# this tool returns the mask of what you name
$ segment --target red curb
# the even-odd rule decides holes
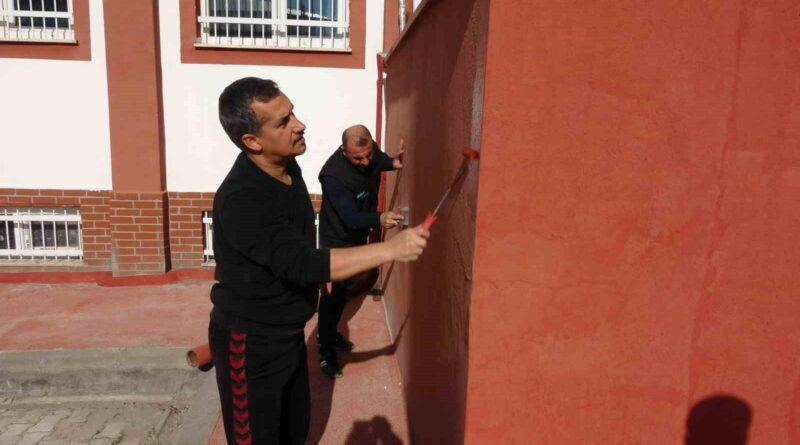
[[[181,281],[200,280],[213,280],[214,269],[179,269],[170,271],[164,274],[152,275],[142,275],[114,277],[111,272],[38,272],[16,273],[0,273],[0,283],[89,283],[93,282],[102,287],[138,286],[167,284]]]

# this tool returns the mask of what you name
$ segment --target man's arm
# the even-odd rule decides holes
[[[345,279],[389,261],[412,261],[417,259],[426,245],[429,231],[421,226],[401,231],[388,241],[350,248],[328,249],[315,249],[302,235],[289,225],[279,208],[263,205],[263,199],[247,192],[241,192],[228,198],[221,213],[221,225],[223,237],[235,249],[252,261],[269,269],[278,277],[302,286]]]
[[[390,171],[396,169],[395,163],[395,159],[391,157],[386,153],[382,151],[376,146],[375,149],[376,153],[374,155],[380,171]]]
[[[335,248],[330,250],[330,281],[340,281],[378,266],[383,263],[396,260],[404,262],[416,260],[425,248],[429,235],[429,231],[420,225],[416,227],[403,230],[387,241],[349,248]]]

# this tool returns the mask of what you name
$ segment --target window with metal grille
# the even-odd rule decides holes
[[[213,243],[213,223],[212,219],[211,212],[205,211],[202,214],[202,221],[204,229],[203,234],[204,234],[204,238],[203,263],[209,263],[214,260]]]
[[[200,14],[197,18],[201,29],[195,46],[225,47],[263,49],[275,49],[339,51],[349,51],[348,0],[200,0]]]
[[[22,41],[75,43],[75,36],[72,4],[72,0],[0,0],[0,41]]]
[[[0,259],[83,259],[83,251],[80,210],[72,208],[0,208]]]

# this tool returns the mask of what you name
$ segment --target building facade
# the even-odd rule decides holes
[[[332,150],[338,147],[342,129],[355,123],[376,127],[376,56],[383,48],[383,3],[364,0],[172,0],[125,2],[93,0],[0,1],[0,81],[4,86],[4,105],[0,110],[0,154],[0,272],[111,271],[114,276],[162,274],[172,269],[201,268],[212,263],[209,213],[215,190],[238,153],[217,120],[217,98],[224,87],[237,78],[252,76],[274,79],[293,101],[297,115],[307,126],[308,152],[298,159],[314,203],[319,205],[320,187],[315,176]]]

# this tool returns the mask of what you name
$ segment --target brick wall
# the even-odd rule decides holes
[[[169,236],[171,251],[171,259],[172,267],[176,269],[195,268],[202,266],[203,262],[203,251],[204,245],[202,215],[203,211],[212,211],[214,193],[186,192],[169,192]]]
[[[135,193],[104,191],[27,189],[0,189],[0,207],[64,207],[79,208],[81,212],[84,254],[83,268],[110,271],[116,276],[155,274],[162,274],[171,269],[190,269],[202,267],[204,242],[202,212],[212,210],[214,193],[189,192]],[[319,211],[322,198],[320,194],[309,194],[315,211]],[[42,266],[41,270],[52,270],[52,266]],[[0,272],[11,270],[0,267]],[[29,270],[35,266],[25,266]]]
[[[83,239],[84,259],[84,264],[92,269],[109,270],[111,261],[111,228],[109,218],[109,210],[111,191],[72,190],[30,189],[16,189],[2,188],[0,192],[0,207],[59,207],[78,208],[81,214]]]
[[[166,273],[169,269],[169,248],[167,230],[166,193],[138,193],[118,192],[112,194],[110,201],[110,212],[112,251],[112,272],[116,276]]]

